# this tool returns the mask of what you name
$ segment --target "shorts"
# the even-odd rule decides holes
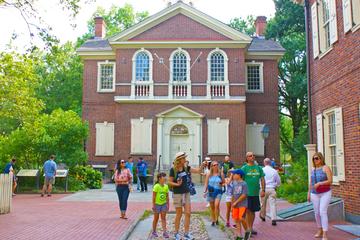
[[[209,202],[213,202],[217,199],[221,200],[222,196],[222,194],[218,194],[214,197],[209,196],[209,195],[208,193],[207,200]]]
[[[186,205],[186,204],[190,204],[190,193],[185,193],[183,194],[173,194],[173,203],[175,208],[180,208]]]
[[[166,202],[165,204],[161,205],[155,204],[155,213],[160,213],[167,212],[168,210]]]
[[[241,207],[237,208],[233,208],[232,211],[232,216],[234,220],[239,220],[243,218],[245,214],[246,210],[246,207]]]
[[[232,196],[230,195],[231,196],[227,195],[226,196],[225,201],[226,203],[230,202],[231,204],[232,200]]]
[[[55,184],[55,177],[45,177],[45,185],[46,185],[53,184],[51,185]]]
[[[248,208],[251,212],[255,212],[260,211],[261,207],[260,206],[260,201],[259,196],[248,196],[247,198],[248,204]]]

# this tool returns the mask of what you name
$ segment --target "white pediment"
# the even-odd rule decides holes
[[[156,115],[157,117],[176,118],[203,118],[203,115],[196,112],[192,110],[181,105],[174,107],[158,114]]]

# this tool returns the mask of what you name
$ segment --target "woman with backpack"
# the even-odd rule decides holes
[[[219,165],[217,161],[213,161],[212,160],[211,165],[210,173],[207,174],[204,187],[205,187],[204,192],[207,196],[207,199],[210,204],[211,211],[212,225],[213,226],[218,225],[219,223],[218,219],[220,214],[220,203],[223,191],[224,177],[223,173],[220,170]]]
[[[170,170],[168,185],[169,185],[173,192],[173,203],[176,210],[175,225],[175,240],[180,240],[181,238],[179,231],[180,223],[183,212],[184,209],[185,213],[185,220],[184,225],[185,233],[183,239],[188,240],[194,239],[189,232],[190,224],[191,211],[190,192],[194,192],[194,188],[191,181],[191,173],[195,173],[200,174],[202,171],[204,163],[198,168],[194,168],[190,166],[185,167],[186,160],[187,154],[184,152],[178,152],[175,157],[174,161],[173,166]]]

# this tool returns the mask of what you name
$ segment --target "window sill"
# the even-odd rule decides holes
[[[154,154],[150,153],[146,153],[136,152],[131,152],[130,155],[138,155],[147,156],[151,156]]]
[[[258,91],[250,90],[246,90],[246,93],[252,93],[261,94],[265,92],[262,90],[256,90]]]
[[[113,154],[107,154],[109,155],[103,154],[95,154],[96,157],[112,157],[115,155]]]
[[[353,33],[358,30],[360,29],[360,23],[356,24],[358,25],[353,26],[351,30]]]
[[[319,60],[325,57],[328,53],[332,51],[333,47],[331,45],[327,50],[319,55]]]
[[[228,153],[209,153],[206,155],[219,156],[225,156],[230,154]]]
[[[115,93],[115,89],[113,90],[99,90],[96,92],[101,93]]]

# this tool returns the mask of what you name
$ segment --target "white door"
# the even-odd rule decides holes
[[[174,160],[177,152],[186,152],[190,157],[192,153],[192,149],[190,145],[189,136],[178,136],[174,135],[176,136],[171,136],[170,151],[170,159]]]

